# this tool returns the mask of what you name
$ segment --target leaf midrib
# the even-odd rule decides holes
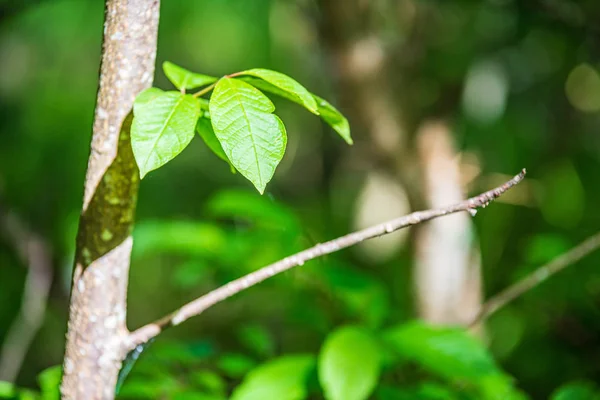
[[[151,147],[151,151],[148,154],[144,163],[144,167],[147,168],[148,162],[152,154],[155,150],[159,139],[161,138],[165,131],[167,126],[171,120],[176,110],[180,105],[185,98],[185,96],[180,96],[167,117],[164,123],[159,132],[160,132],[156,137]]]
[[[252,141],[252,148],[254,153],[258,176],[260,183],[261,187],[263,187],[263,181],[260,169],[260,166],[256,149],[257,146],[254,140],[253,130],[245,108],[240,98],[239,91],[234,89],[233,91],[237,101],[238,101],[242,110],[245,119],[249,128],[251,141]]]

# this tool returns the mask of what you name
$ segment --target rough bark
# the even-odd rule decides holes
[[[125,323],[127,282],[132,241],[131,235],[139,182],[139,174],[132,154],[129,136],[133,101],[139,92],[151,86],[154,72],[159,13],[159,0],[106,0],[106,7],[101,70],[91,148],[86,178],[83,208],[78,235],[64,366],[64,373],[61,389],[62,399],[112,399],[121,363],[126,351],[124,343],[128,333]]]

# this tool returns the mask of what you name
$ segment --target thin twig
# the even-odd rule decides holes
[[[0,232],[10,240],[22,261],[29,269],[26,277],[21,306],[18,314],[7,333],[6,337],[0,351],[0,380],[14,382],[17,376],[27,352],[44,319],[47,301],[53,277],[50,251],[45,241],[38,235],[28,230],[25,223],[14,214],[5,210],[0,205]]]
[[[526,277],[505,289],[485,302],[477,315],[470,324],[471,327],[483,321],[510,302],[524,294],[546,280],[550,277],[568,267],[599,248],[600,248],[600,231],[569,251],[559,256],[550,262],[538,268]]]
[[[456,204],[447,207],[417,212],[340,237],[305,250],[269,265],[226,284],[194,300],[172,313],[131,333],[126,344],[127,349],[132,349],[156,336],[167,327],[178,325],[190,318],[198,315],[210,307],[234,295],[271,277],[316,258],[357,244],[365,240],[381,236],[409,226],[418,224],[439,217],[462,211],[467,211],[474,216],[477,208],[483,207],[523,180],[526,172],[524,168],[520,173],[510,180],[496,188]]]

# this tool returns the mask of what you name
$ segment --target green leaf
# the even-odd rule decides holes
[[[240,75],[250,75],[262,79],[282,91],[286,93],[288,98],[297,103],[302,105],[311,112],[319,116],[319,113],[316,100],[308,90],[298,82],[290,77],[282,73],[266,69],[255,68],[237,73]]]
[[[184,95],[178,92],[165,92],[155,88],[151,88],[142,92],[136,99],[134,105],[134,118],[131,130],[131,142],[134,155],[140,171],[140,177],[143,178],[147,173],[160,167],[175,157],[187,146],[194,136],[194,129],[199,116],[199,101],[191,95]]]
[[[481,343],[464,331],[459,329],[441,328],[432,327],[421,322],[413,322],[398,326],[389,330],[385,336],[390,345],[403,357],[418,363],[430,371],[448,379],[464,379],[472,381],[481,381],[486,377],[502,374],[491,357]]]
[[[204,391],[211,394],[220,396],[224,397],[226,391],[227,385],[224,378],[215,372],[210,370],[205,369],[201,369],[190,373],[189,378],[194,384]]]
[[[192,72],[168,61],[163,63],[163,70],[168,79],[179,89],[192,89],[216,82],[218,78]]]
[[[242,376],[255,367],[256,363],[253,359],[243,354],[231,353],[226,353],[220,357],[217,363],[219,369],[223,371],[228,377],[238,378]]]
[[[151,255],[159,253],[170,253],[196,255],[206,257],[222,253],[227,247],[227,236],[219,226],[208,223],[172,220],[170,221],[143,221],[137,224],[134,230],[133,234],[136,244],[133,256],[138,257]]]
[[[600,392],[594,383],[590,382],[581,381],[579,382],[571,382],[559,388],[553,392],[550,398],[552,400],[600,400]]]
[[[12,383],[4,381],[0,381],[0,398],[6,398],[13,399],[16,393],[15,390],[14,386]]]
[[[374,338],[363,328],[348,326],[339,329],[329,335],[322,348],[319,357],[319,379],[324,390],[327,400],[362,400],[368,398],[377,385],[379,378],[381,366],[381,359],[380,350]]]
[[[351,137],[349,124],[347,119],[334,107],[328,102],[317,95],[311,94],[316,102],[318,113],[324,121],[332,127],[348,144],[352,145],[353,141]],[[239,79],[260,89],[277,95],[285,98],[289,100],[303,105],[303,103],[289,93],[263,80],[250,77],[244,77]]]
[[[59,400],[60,396],[59,388],[62,375],[62,365],[58,365],[46,369],[38,375],[38,380],[41,390],[43,400]]]
[[[261,400],[266,399],[289,400],[296,400],[305,399],[307,395],[307,382],[310,375],[314,370],[315,364],[315,359],[313,355],[291,355],[277,358],[259,366],[250,372],[248,374],[243,381],[234,391],[230,400]]]
[[[240,342],[249,350],[261,357],[267,357],[273,354],[275,350],[275,346],[273,338],[269,331],[261,325],[255,324],[245,325],[239,328],[237,332],[237,336]]]
[[[271,179],[285,151],[287,138],[284,125],[278,117],[272,114],[275,108],[272,103],[262,92],[250,85],[239,80],[228,78],[219,80],[210,99],[209,108],[214,131],[222,146],[225,153],[235,168],[253,184],[262,195],[267,184]]]
[[[316,95],[314,95],[317,102],[318,108],[321,118],[333,128],[348,144],[352,145],[353,141],[350,134],[350,129],[348,121],[335,107],[325,100]]]
[[[196,130],[203,140],[213,153],[226,162],[230,167],[232,174],[236,172],[234,168],[229,159],[223,150],[221,144],[215,135],[210,119],[201,116],[198,120],[196,127]]]

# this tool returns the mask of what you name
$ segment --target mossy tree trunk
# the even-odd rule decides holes
[[[77,241],[66,349],[63,366],[64,370],[61,392],[63,399],[113,399],[119,369],[127,349],[126,298],[132,240],[131,235],[139,182],[139,174],[132,154],[129,136],[132,116],[131,112],[134,99],[143,90],[151,86],[154,72],[159,14],[159,0],[106,0],[101,70],[90,155],[85,183],[84,200]]]

